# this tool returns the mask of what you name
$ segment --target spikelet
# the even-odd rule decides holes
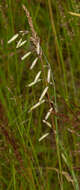
[[[51,69],[48,69],[47,81],[49,84],[50,82],[50,81]]]
[[[45,102],[44,98],[43,100],[39,102],[33,106],[31,108],[29,111],[30,112],[36,108],[38,107]]]
[[[28,87],[30,87],[41,81],[41,79],[36,80],[38,81],[33,81],[32,83],[28,84]]]
[[[80,13],[70,12],[68,12],[70,15],[80,17]]]
[[[36,51],[39,56],[40,53],[40,43],[38,42],[37,44]]]
[[[41,101],[45,95],[48,89],[48,87],[46,87],[41,95],[41,98],[40,96],[39,101]]]
[[[32,52],[30,52],[26,53],[22,58],[21,56],[21,60],[23,60],[27,58],[31,53]]]
[[[18,38],[19,34],[18,33],[14,35],[8,42],[9,45],[11,43]]]
[[[16,48],[20,48],[22,46],[28,41],[26,40],[22,41],[22,37],[17,44]]]
[[[41,141],[49,135],[49,133],[44,134],[42,137],[39,138],[39,143]]]
[[[22,41],[22,39],[21,37],[16,46],[17,49],[19,47]]]
[[[31,67],[30,65],[30,70],[32,70],[36,64],[38,60],[38,56],[37,58],[35,58],[34,62],[33,60]]]
[[[54,108],[50,108],[45,117],[45,119],[46,121],[49,117],[53,109]]]
[[[34,80],[36,83],[39,78],[41,74],[41,71],[39,71],[36,76]]]
[[[50,128],[52,128],[52,125],[48,122],[45,120],[43,120],[43,124],[44,123]]]
[[[41,79],[39,79],[40,75],[41,75],[41,71],[39,71],[36,76],[33,82],[29,84],[28,83],[28,87],[30,87],[36,84],[36,83],[41,81]]]

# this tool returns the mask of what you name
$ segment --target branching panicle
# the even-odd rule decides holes
[[[32,19],[29,12],[25,6],[24,5],[22,6],[26,14],[28,21],[31,33],[30,31],[31,36],[30,36],[29,40],[33,43],[34,49],[37,55],[37,56],[32,63],[30,67],[30,70],[32,70],[38,61],[39,58],[41,63],[42,69],[43,70],[38,72],[35,77],[33,81],[29,83],[26,87],[30,87],[29,88],[36,85],[38,83],[42,81],[44,85],[44,89],[38,99],[37,103],[36,103],[33,105],[31,107],[28,112],[28,113],[36,109],[40,106],[45,102],[49,104],[48,105],[49,108],[46,114],[45,119],[43,119],[43,123],[54,130],[55,130],[55,126],[54,121],[52,114],[53,106],[52,108],[51,100],[50,89],[50,85],[53,85],[53,89],[55,92],[55,84],[53,78],[53,72],[51,71],[51,67],[48,61],[46,61],[44,54],[40,45],[40,39],[37,34],[34,28],[33,24]],[[20,48],[21,47],[27,43],[27,40],[24,40],[23,42],[23,36],[28,34],[30,32],[28,31],[24,31],[22,30],[18,32],[20,33],[14,35],[8,42],[9,43],[13,42],[15,40],[20,36],[20,38],[18,42],[17,43],[16,48]],[[24,60],[34,52],[30,50],[21,57],[22,62]],[[43,60],[42,53],[45,59],[46,63],[46,64],[43,65]],[[48,121],[49,115],[51,118],[51,123]],[[41,74],[41,72],[43,73],[43,78],[40,78]],[[47,135],[43,135],[43,137],[47,137]],[[56,111],[56,101],[55,104],[54,102]],[[45,138],[41,138],[40,141],[43,139]],[[47,69],[47,70],[45,69],[46,67]],[[47,63],[47,68],[46,66]]]

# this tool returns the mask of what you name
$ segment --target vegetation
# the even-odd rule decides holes
[[[5,1],[0,1],[0,138],[0,189],[3,190],[49,190],[53,189],[58,190],[58,189],[65,190],[80,190],[80,148],[79,150],[80,142],[80,110],[79,112],[80,106],[79,104],[80,94],[79,88],[80,82],[79,76],[80,72],[80,26],[80,16],[79,12],[80,4],[79,0],[69,0],[65,1],[61,0],[54,1],[48,0],[44,1],[40,0],[21,0],[9,0]]]

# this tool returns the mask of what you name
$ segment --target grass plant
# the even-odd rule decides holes
[[[80,50],[79,44],[80,36],[79,22],[80,18],[79,9],[80,4],[79,1],[71,0],[65,2],[59,0],[55,2],[50,0],[46,1],[31,1],[7,0],[6,3],[0,1],[0,24],[1,28],[0,37],[0,102],[0,179],[0,190],[15,190],[37,190],[35,189],[44,190],[58,189],[65,190],[80,190],[80,169],[79,165],[80,161],[80,152],[79,148],[80,142],[80,134],[79,130],[80,120],[79,101],[80,97],[79,86],[80,81],[79,76],[80,68],[79,64]]]

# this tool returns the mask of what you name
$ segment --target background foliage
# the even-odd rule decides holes
[[[80,159],[80,129],[79,131],[80,123],[80,107],[79,103],[80,97],[80,42],[80,17],[73,16],[69,14],[69,11],[79,13],[80,11],[80,2],[77,0],[66,0],[68,1],[60,0],[55,1],[53,0],[8,0],[0,1],[0,138],[0,186],[1,190],[19,190],[28,189],[32,190],[37,189],[45,189],[49,190],[53,188],[54,190],[61,189],[74,189],[79,190],[80,184],[80,172],[79,174],[80,166],[79,167]],[[47,57],[52,69],[55,81],[57,98],[58,114],[56,115],[58,122],[58,137],[61,165],[61,174],[59,168],[59,162],[57,154],[57,149],[53,131],[49,129],[43,124],[42,120],[45,115],[47,107],[43,105],[30,114],[29,115],[28,110],[41,92],[43,87],[42,85],[30,89],[26,87],[28,83],[32,81],[38,69],[41,69],[40,61],[37,67],[31,73],[29,68],[35,56],[33,55],[22,63],[21,58],[22,55],[31,48],[31,46],[28,41],[27,45],[23,48],[16,50],[15,41],[9,46],[7,42],[13,35],[21,30],[29,30],[28,20],[22,8],[22,4],[25,4],[31,15],[35,29],[41,40],[41,45],[46,56]],[[49,136],[39,143],[38,139],[46,132],[50,132]],[[54,95],[51,88],[51,95],[54,101]]]

